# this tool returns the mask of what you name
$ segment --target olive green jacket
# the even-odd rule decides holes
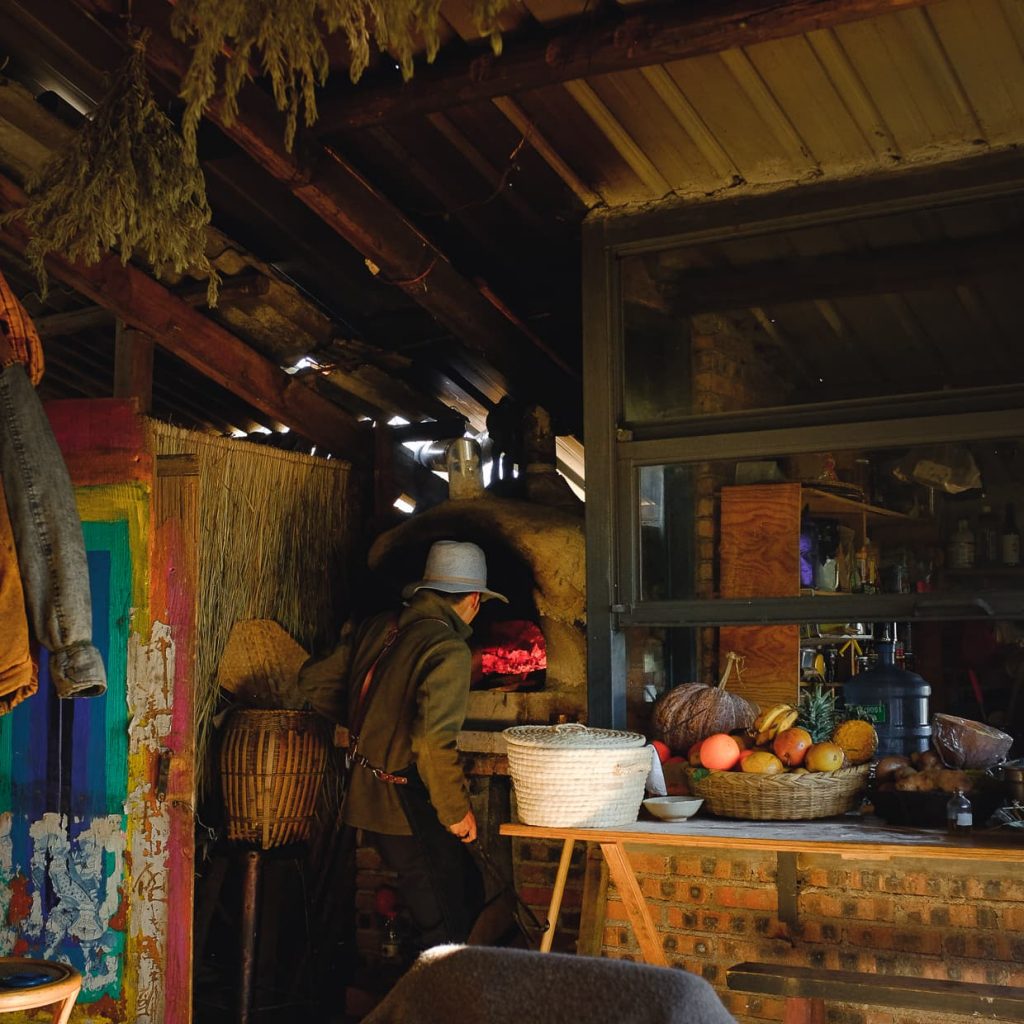
[[[367,712],[358,736],[358,751],[374,766],[396,774],[414,764],[426,787],[441,824],[447,827],[461,820],[470,809],[466,780],[458,758],[456,739],[465,717],[471,676],[471,654],[466,641],[473,631],[441,598],[429,591],[419,591],[400,612],[397,623],[400,632],[392,648],[378,661],[371,686]],[[379,780],[366,767],[351,766],[344,816],[349,825],[391,835],[412,834],[394,784]],[[367,672],[379,653],[388,630],[396,623],[393,612],[374,617],[361,627],[356,637],[349,676],[348,725],[352,725],[359,693]]]

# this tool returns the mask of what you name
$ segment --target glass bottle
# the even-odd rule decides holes
[[[960,834],[971,833],[973,826],[973,812],[971,803],[962,789],[957,789],[948,802],[946,815],[947,821],[947,831],[951,834]]]
[[[1020,535],[1015,520],[1013,503],[1007,503],[1003,527],[1001,533],[1001,553],[1003,565],[1012,567],[1020,564]]]
[[[982,504],[981,511],[977,521],[975,555],[975,563],[980,566],[994,566],[1000,563],[1000,531],[998,519],[991,506],[987,501]]]
[[[958,522],[957,531],[949,538],[948,551],[948,568],[955,570],[969,569],[973,567],[975,556],[975,537],[966,518],[961,518]]]

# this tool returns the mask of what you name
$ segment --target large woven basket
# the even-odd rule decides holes
[[[526,824],[550,827],[613,827],[635,822],[653,757],[642,734],[614,730],[592,729],[572,723],[557,726],[518,726],[504,730],[520,820]]]
[[[862,765],[829,772],[797,774],[762,775],[728,771],[716,771],[698,780],[693,772],[689,772],[689,786],[693,795],[704,798],[704,808],[717,816],[753,820],[792,820],[822,818],[842,814],[856,807],[868,781],[869,765]]]
[[[266,849],[308,839],[311,833],[319,791],[327,758],[327,750],[321,718],[313,712],[245,709],[233,712],[226,728],[220,754],[221,780],[228,826],[228,839],[254,844]]]

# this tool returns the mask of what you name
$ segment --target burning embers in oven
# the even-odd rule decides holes
[[[504,691],[530,691],[543,689],[547,665],[547,653],[544,635],[537,623],[527,620],[513,619],[494,622],[480,631],[473,641],[473,689],[496,689]]]

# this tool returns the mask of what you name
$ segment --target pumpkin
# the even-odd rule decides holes
[[[652,713],[652,723],[657,736],[669,745],[674,752],[687,752],[694,743],[714,734],[748,729],[753,723],[759,708],[742,697],[725,690],[728,670],[717,687],[694,683],[681,684],[665,692],[657,701]]]

